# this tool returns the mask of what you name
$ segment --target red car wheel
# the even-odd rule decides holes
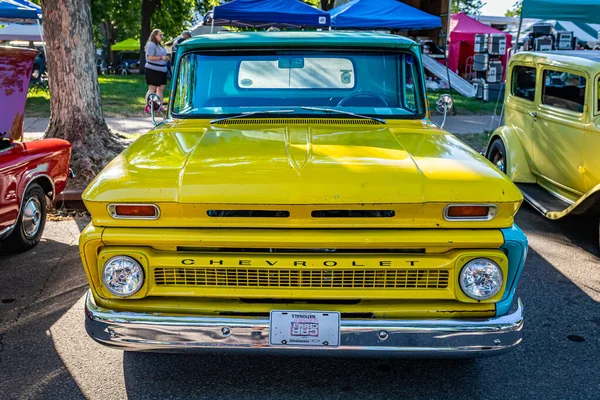
[[[22,252],[30,249],[39,243],[45,226],[46,218],[46,198],[44,190],[38,184],[34,183],[28,187],[23,199],[19,216],[15,227],[13,231],[2,243],[5,250],[12,252]]]

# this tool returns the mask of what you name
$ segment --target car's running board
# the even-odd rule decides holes
[[[516,183],[517,186],[521,191],[526,201],[541,213],[547,216],[549,213],[562,212],[571,206],[570,204],[552,194],[542,187],[536,184],[526,183]]]

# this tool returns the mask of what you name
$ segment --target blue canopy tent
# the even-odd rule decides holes
[[[36,9],[20,3],[15,0],[0,0],[0,21],[19,22],[31,22],[35,23],[38,19],[38,13]]]
[[[208,13],[205,18],[205,25],[220,26],[255,27],[308,28],[329,28],[330,24],[330,15],[326,12],[296,0],[234,0],[230,2],[214,8],[212,12]]]
[[[440,17],[431,15],[408,5],[395,0],[379,0],[375,1],[367,0],[354,0],[328,11],[331,15],[331,24],[334,29],[388,29],[411,30],[434,29],[442,27],[442,22]]]

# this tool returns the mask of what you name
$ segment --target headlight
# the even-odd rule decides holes
[[[133,258],[126,256],[116,256],[111,258],[104,264],[102,276],[103,282],[107,289],[113,294],[117,296],[127,297],[132,295],[139,291],[143,284],[144,280],[144,274],[142,266]]]
[[[490,298],[497,294],[502,287],[503,279],[502,269],[493,261],[485,258],[479,258],[469,261],[462,269],[459,278],[460,287],[465,294],[470,297],[477,300],[485,300]]]

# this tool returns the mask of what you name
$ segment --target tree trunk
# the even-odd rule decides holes
[[[72,143],[72,154],[71,165],[78,175],[77,184],[85,185],[122,149],[122,145],[110,131],[105,122],[101,107],[91,20],[90,0],[42,0],[43,25],[48,55],[47,59],[51,105],[50,122],[44,137],[62,138]]]
[[[141,11],[141,26],[140,49],[140,74],[145,74],[145,46],[148,39],[150,35],[152,30],[151,25],[151,19],[154,13],[160,4],[161,0],[142,0]]]
[[[325,11],[328,11],[334,8],[335,2],[335,0],[320,0],[321,5],[321,9]]]

